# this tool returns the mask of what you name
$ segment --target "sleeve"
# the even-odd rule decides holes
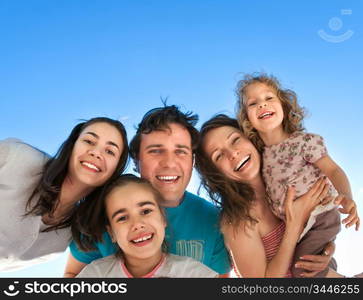
[[[320,159],[328,154],[327,149],[324,142],[323,137],[313,134],[305,134],[303,138],[303,156],[304,160],[310,163],[314,163]]]
[[[230,272],[232,268],[228,252],[225,246],[223,236],[218,229],[218,233],[210,265],[208,266],[220,274],[226,274]]]
[[[4,166],[8,158],[10,152],[11,142],[10,144],[11,139],[6,139],[4,140],[0,140],[0,169]]]
[[[72,241],[69,246],[71,254],[72,254],[74,258],[83,263],[89,264],[93,261],[95,260],[103,257],[101,253],[98,249],[94,251],[87,251],[87,252],[80,250],[74,241],[72,239]]]

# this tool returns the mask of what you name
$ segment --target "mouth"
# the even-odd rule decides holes
[[[171,175],[166,175],[160,176],[161,175],[157,176],[156,175],[157,180],[158,180],[164,183],[173,183],[177,182],[180,177],[181,176]]]
[[[154,235],[153,233],[148,233],[150,234],[144,234],[140,236],[135,239],[130,240],[131,243],[137,246],[143,246],[148,243],[153,239]]]
[[[81,164],[88,169],[89,169],[95,172],[101,172],[101,169],[99,167],[92,163],[85,161],[81,161]]]
[[[244,157],[238,164],[234,170],[234,171],[238,172],[239,171],[250,161],[251,157],[251,155],[247,155],[249,156]]]
[[[265,111],[267,112],[264,112],[258,116],[258,119],[267,119],[273,116],[275,113],[270,111]]]

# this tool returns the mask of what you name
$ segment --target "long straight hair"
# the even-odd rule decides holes
[[[128,159],[128,149],[127,134],[122,122],[104,117],[97,117],[80,123],[75,126],[69,136],[60,147],[54,157],[50,158],[43,167],[42,175],[37,185],[28,200],[26,206],[26,211],[25,216],[30,215],[43,215],[48,214],[51,218],[59,200],[60,193],[62,184],[66,177],[68,170],[68,165],[75,143],[83,130],[90,125],[97,123],[106,123],[112,126],[118,130],[122,137],[123,145],[123,150],[115,171],[111,177],[107,182],[111,180],[123,172],[127,165]],[[90,204],[89,198],[93,198],[100,188],[98,187],[90,194],[86,198],[81,204],[77,205],[56,223],[45,229],[45,231],[49,231],[64,228],[70,226],[73,218],[84,210],[86,205]]]

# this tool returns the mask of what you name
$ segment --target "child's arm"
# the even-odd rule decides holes
[[[340,195],[343,195],[352,199],[352,194],[348,178],[347,177],[343,170],[331,159],[329,155],[325,155],[314,163],[314,165],[320,169],[330,180]]]
[[[353,199],[350,184],[348,179],[344,171],[331,159],[329,155],[325,155],[313,164],[320,169],[330,180],[339,194],[334,203],[344,206],[340,211],[342,213],[349,213],[348,218],[344,219],[342,223],[346,223],[346,227],[349,227],[355,224],[358,231],[360,222],[357,212],[355,203]]]

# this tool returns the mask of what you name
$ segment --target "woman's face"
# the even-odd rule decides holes
[[[117,243],[124,253],[126,258],[130,258],[142,259],[151,258],[161,253],[161,247],[164,239],[166,223],[164,218],[157,203],[154,195],[147,186],[140,184],[130,183],[124,186],[117,187],[106,197],[106,211],[109,222],[108,230],[113,240]]]
[[[204,151],[216,167],[226,176],[231,179],[242,182],[250,182],[260,174],[260,155],[252,143],[242,134],[240,130],[230,126],[224,126],[210,130],[205,136],[203,146]]]
[[[112,175],[115,171],[119,162],[123,150],[123,139],[119,131],[113,126],[104,122],[99,122],[87,126],[80,134],[74,145],[68,168],[68,175],[72,183],[85,185],[89,187],[95,187],[103,185]]]

